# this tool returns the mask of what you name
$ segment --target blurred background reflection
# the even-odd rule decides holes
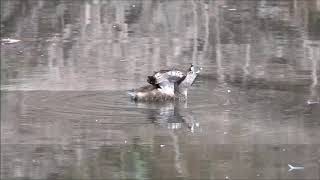
[[[1,179],[21,178],[40,179],[183,179],[320,179],[320,123],[320,89],[319,85],[320,63],[320,0],[260,1],[244,0],[176,0],[170,1],[152,0],[84,0],[80,1],[64,0],[1,0],[1,39],[10,38],[22,41],[14,43],[1,42]],[[146,84],[146,76],[158,70],[173,67],[184,69],[192,63],[202,66],[203,70],[192,88],[187,102],[175,102],[160,104],[134,103],[126,96],[126,91]],[[288,171],[288,164],[303,166],[303,170]]]

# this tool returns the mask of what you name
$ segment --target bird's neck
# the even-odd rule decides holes
[[[195,73],[188,73],[186,77],[181,83],[179,86],[181,87],[188,88],[192,85],[194,81],[197,76],[197,74]]]

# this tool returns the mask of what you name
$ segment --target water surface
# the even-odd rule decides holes
[[[8,38],[22,40],[11,44],[2,42],[1,47],[1,179],[206,179],[320,179],[320,104],[319,74],[320,70],[320,2],[316,0],[301,1],[234,1],[230,0],[206,1],[181,0],[169,1],[107,1],[101,0],[81,1],[1,0],[1,39]],[[159,69],[174,67],[186,70],[190,63],[202,66],[203,70],[190,91],[188,102],[148,103],[134,103],[128,98],[126,91],[146,84],[146,77]],[[288,164],[305,167],[304,169],[289,171]]]

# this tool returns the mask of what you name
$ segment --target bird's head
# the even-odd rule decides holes
[[[189,73],[190,72],[194,73],[199,74],[203,68],[202,67],[194,66],[192,63],[189,69]]]

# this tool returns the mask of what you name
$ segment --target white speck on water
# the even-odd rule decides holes
[[[21,41],[22,40],[8,38],[4,38],[6,39],[2,39],[1,41],[8,44],[16,43]]]
[[[286,151],[286,149],[282,149],[282,151]]]
[[[255,175],[258,177],[261,175],[259,174]]]
[[[319,101],[308,100],[307,103],[309,105],[315,104],[319,104]]]
[[[199,123],[195,123],[196,127],[199,127],[201,125]]]
[[[40,163],[40,161],[38,160],[33,159],[32,162],[34,165],[39,165]]]
[[[98,120],[96,120],[94,121],[98,122]]]
[[[194,126],[192,124],[191,129],[191,133],[194,133]]]
[[[227,134],[227,132],[222,133],[225,134]]]
[[[224,8],[229,7],[226,5],[222,5],[224,6],[220,6]]]
[[[236,11],[238,9],[233,8],[231,8],[227,10],[231,11]]]
[[[134,3],[132,6],[133,7],[135,7]]]
[[[127,141],[125,139],[124,143],[127,144]]]
[[[165,145],[161,144],[160,146],[161,148],[165,147]]]
[[[230,93],[232,91],[228,89],[227,92]]]
[[[228,175],[227,177],[226,175],[225,179],[229,179]]]

